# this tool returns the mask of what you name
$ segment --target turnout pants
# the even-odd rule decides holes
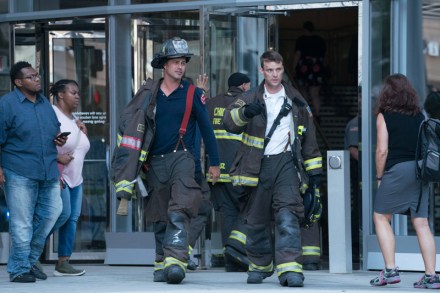
[[[241,226],[241,218],[240,214],[241,206],[240,197],[242,196],[242,192],[243,188],[239,187],[235,187],[230,183],[218,183],[211,186],[212,202],[213,200],[214,208],[221,214],[221,229],[222,245],[224,246],[230,242],[229,238],[233,230],[237,230],[237,227]],[[243,246],[242,250],[244,253],[245,237],[242,242],[238,243],[237,246]]]
[[[201,190],[194,177],[194,158],[189,152],[181,151],[177,151],[165,155],[151,156],[149,159],[149,170],[146,174],[146,179],[151,197],[147,205],[147,216],[148,220],[153,222],[156,244],[156,251],[155,270],[165,268],[172,265],[177,265],[186,270],[188,255],[188,235],[190,218],[197,215],[198,210],[201,199]]]
[[[320,221],[314,224],[311,228],[307,229],[301,228],[302,241],[302,245],[303,263],[311,263],[319,265],[320,263],[321,252],[320,243]]]
[[[301,235],[299,223],[304,214],[304,209],[299,190],[299,182],[297,173],[295,169],[291,152],[270,156],[263,156],[258,185],[251,193],[245,209],[245,216],[247,233],[246,250],[250,262],[249,271],[270,272],[274,270],[273,261],[273,250],[276,269],[279,277],[284,273],[289,272],[302,273],[302,258]],[[272,247],[272,241],[271,222],[274,218],[275,235],[275,251]]]

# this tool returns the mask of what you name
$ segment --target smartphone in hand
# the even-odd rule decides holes
[[[71,132],[63,132],[59,134],[56,138],[57,139],[61,138],[65,138],[69,135],[70,135]]]

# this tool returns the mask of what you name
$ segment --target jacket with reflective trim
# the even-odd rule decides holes
[[[237,151],[241,144],[242,135],[240,134],[231,133],[226,131],[223,125],[223,119],[224,113],[227,107],[234,102],[237,96],[243,93],[243,91],[237,87],[234,86],[229,88],[227,92],[219,95],[213,98],[209,99],[206,105],[211,121],[217,142],[220,160],[220,171],[221,173],[218,182],[231,182],[229,171]],[[211,182],[212,180],[207,175],[207,180]]]
[[[147,108],[154,107],[152,99],[153,92],[157,92],[160,83],[149,79],[139,90],[120,115],[117,145],[113,153],[110,172],[110,177],[115,186],[117,199],[124,198],[131,199],[134,191],[134,183],[132,183],[137,177],[146,158],[154,135],[153,128],[153,120],[147,119]]]
[[[249,119],[243,115],[244,106],[253,102],[265,103],[263,98],[264,92],[264,80],[257,89],[245,93],[238,97],[233,104],[230,105],[225,112],[223,122],[226,130],[233,133],[242,133],[242,142],[233,162],[230,171],[233,185],[257,186],[261,164],[261,160],[264,154],[264,140],[267,124],[267,113],[261,114]],[[283,82],[287,97],[292,101],[292,113],[295,138],[291,144],[292,152],[296,153],[299,168],[302,192],[307,188],[308,180],[308,175],[316,175],[322,173],[322,157],[316,139],[315,127],[310,109],[301,94],[293,87]]]

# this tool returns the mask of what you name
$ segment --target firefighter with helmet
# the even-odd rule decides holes
[[[126,108],[121,117],[118,145],[112,160],[112,179],[115,184],[117,198],[130,199],[133,195],[136,179],[140,172],[150,194],[146,210],[147,220],[153,223],[156,245],[156,252],[154,272],[154,281],[178,285],[184,279],[188,260],[188,228],[191,218],[197,215],[201,194],[200,187],[195,180],[195,162],[194,158],[196,123],[199,128],[210,160],[209,175],[215,183],[220,175],[217,147],[213,130],[204,104],[206,100],[201,89],[196,88],[183,79],[187,63],[193,54],[189,53],[187,42],[180,38],[166,40],[160,53],[156,54],[151,62],[152,68],[163,69],[163,78],[156,81],[147,81]]]

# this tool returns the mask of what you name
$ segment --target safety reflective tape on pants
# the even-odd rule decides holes
[[[278,265],[277,266],[277,272],[278,276],[280,276],[284,273],[287,272],[291,272],[302,273],[302,265],[296,262],[287,262],[289,263],[285,263]]]

